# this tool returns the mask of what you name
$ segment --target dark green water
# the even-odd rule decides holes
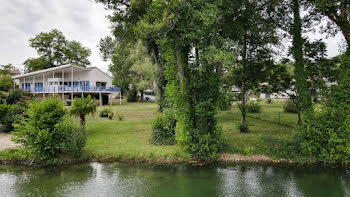
[[[178,197],[187,196],[191,197],[202,196],[265,196],[269,197],[276,196],[298,196],[333,197],[350,196],[350,173],[344,169],[334,169],[314,167],[301,167],[281,166],[277,167],[261,165],[239,165],[227,167],[215,167],[211,168],[197,167],[171,167],[113,163],[91,163],[71,166],[42,168],[36,168],[5,166],[0,166],[0,197],[23,196],[72,196],[76,197],[83,196],[152,196],[169,197],[174,196]]]

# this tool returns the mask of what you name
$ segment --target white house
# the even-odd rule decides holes
[[[15,76],[12,77],[20,89],[33,93],[36,97],[44,99],[50,96],[60,95],[63,100],[73,100],[76,96],[80,97],[85,94],[89,94],[96,98],[100,98],[100,105],[108,103],[108,98],[111,98],[113,94],[121,94],[121,89],[112,85],[112,77],[98,68],[96,67],[84,67],[73,65],[64,65],[60,66]]]

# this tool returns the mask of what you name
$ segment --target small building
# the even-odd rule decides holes
[[[119,95],[120,99],[121,89],[112,85],[112,77],[98,68],[96,67],[84,67],[73,65],[65,65],[24,74],[23,75],[13,76],[15,82],[21,90],[33,93],[35,97],[42,99],[52,96],[58,95],[65,101],[71,101],[76,97],[80,97],[89,94],[100,100],[100,105],[108,104],[108,100],[114,96]]]

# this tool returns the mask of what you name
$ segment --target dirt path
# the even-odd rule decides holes
[[[11,149],[19,147],[20,145],[13,142],[11,140],[12,135],[4,133],[0,133],[0,151],[11,148],[13,148]]]

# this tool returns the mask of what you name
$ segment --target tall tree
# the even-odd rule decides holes
[[[296,82],[295,84],[298,95],[297,100],[297,107],[299,112],[304,111],[310,109],[312,105],[311,96],[309,92],[309,86],[308,86],[304,63],[304,55],[303,51],[304,41],[302,37],[302,22],[300,14],[300,0],[292,0],[292,7],[294,19],[292,30],[291,34],[293,38],[293,44],[292,48],[293,56],[295,60],[295,65],[294,75]],[[298,113],[299,117],[299,125],[301,122],[300,113]]]
[[[124,46],[132,43],[134,44],[139,38],[146,44],[148,51],[152,56],[153,62],[157,65],[156,78],[156,86],[158,98],[159,109],[161,112],[163,108],[166,104],[165,93],[164,87],[165,88],[167,82],[164,76],[164,61],[160,54],[159,45],[156,41],[159,35],[155,33],[155,29],[148,25],[149,28],[135,28],[138,23],[142,20],[146,20],[147,22],[152,23],[152,21],[147,20],[153,18],[148,18],[143,17],[147,12],[152,2],[152,1],[139,0],[135,0],[131,2],[130,0],[96,0],[97,2],[101,2],[108,6],[108,8],[112,9],[114,12],[109,18],[113,25],[113,34],[116,40],[120,43],[124,43]],[[109,37],[103,38],[100,43],[100,50],[104,59],[111,57],[111,54],[117,52],[113,50],[113,43],[116,43]]]
[[[88,58],[91,54],[91,50],[85,47],[80,43],[76,41],[68,41],[61,31],[54,29],[48,32],[42,32],[37,35],[29,40],[30,46],[34,48],[37,52],[39,56],[38,58],[28,58],[24,63],[27,68],[27,72],[29,72],[44,69],[58,66],[71,63],[77,65],[81,66],[85,66],[90,64]]]
[[[348,46],[350,46],[350,4],[348,0],[309,0],[308,3],[312,3],[315,9],[311,11],[315,12],[313,14],[320,13],[324,16],[327,16],[340,30],[344,36]],[[331,23],[328,23],[326,28],[324,29],[327,31],[332,34],[336,34],[337,30]],[[322,17],[318,17],[319,20]]]
[[[231,68],[233,85],[240,88],[241,92],[241,125],[246,125],[246,109],[247,93],[251,90],[257,88],[260,83],[263,82],[266,77],[265,71],[268,66],[273,65],[272,52],[272,47],[270,46],[277,44],[279,40],[278,34],[279,22],[277,12],[280,6],[278,1],[265,0],[263,1],[251,1],[249,0],[231,1],[226,0],[223,5],[224,14],[223,29],[222,34],[229,39],[228,43],[233,51],[239,55],[240,60],[232,64]]]
[[[155,75],[156,67],[153,63],[148,53],[146,48],[143,44],[142,41],[138,41],[136,45],[132,48],[131,49],[130,55],[128,57],[128,62],[130,62],[132,66],[130,67],[131,77],[132,84],[134,84],[139,92],[140,92],[141,98],[141,102],[143,102],[144,93],[146,89],[151,89],[154,87]]]

